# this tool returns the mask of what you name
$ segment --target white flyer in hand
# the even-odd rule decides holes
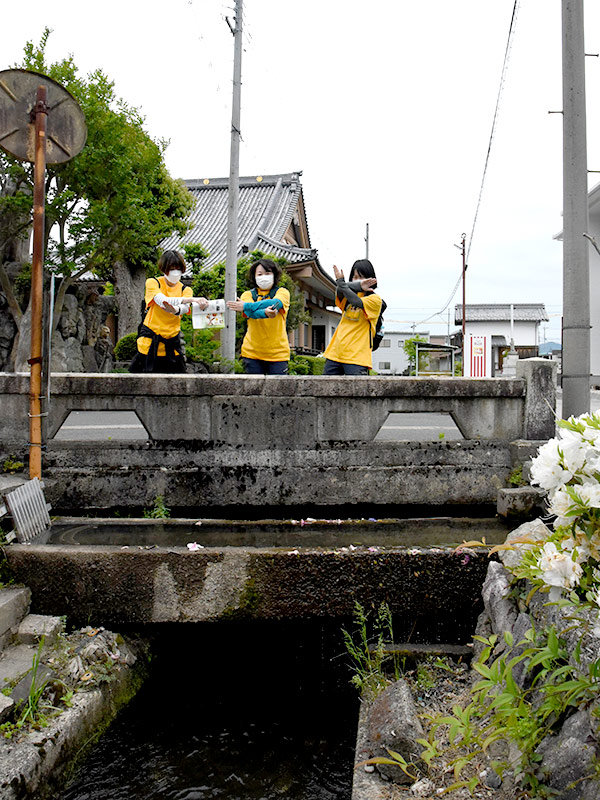
[[[203,310],[200,309],[199,305],[194,303],[192,306],[192,324],[194,329],[223,329],[225,326],[225,313],[226,307],[224,299],[208,300],[208,306]]]

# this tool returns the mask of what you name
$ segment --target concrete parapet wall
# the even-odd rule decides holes
[[[55,509],[100,509],[118,506],[144,507],[163,494],[170,507],[249,505],[339,505],[366,502],[378,504],[444,504],[495,503],[497,487],[503,485],[511,470],[510,441],[549,438],[554,432],[553,397],[549,390],[554,365],[540,358],[529,361],[522,378],[508,379],[286,376],[195,375],[61,374],[52,375],[52,399],[46,420],[47,448],[43,458],[48,498]],[[135,411],[148,432],[149,440],[123,443],[57,441],[53,438],[71,411]],[[442,412],[450,414],[466,441],[417,443],[373,441],[389,414],[407,412]],[[0,449],[6,454],[25,451],[29,436],[27,415],[29,383],[28,376],[0,374]]]
[[[534,438],[524,431],[525,410],[530,428],[537,419],[535,438],[550,438],[555,420],[543,397],[526,405],[528,385],[543,373],[550,362],[539,359],[523,379],[485,379],[374,377],[342,378],[315,376],[260,377],[233,375],[185,375],[181,376],[112,374],[59,374],[52,377],[52,398],[47,424],[48,437],[53,438],[71,410],[135,410],[153,440],[186,439],[248,445],[296,441],[305,444],[322,441],[371,441],[390,412],[449,412],[465,439],[504,439]],[[26,375],[0,374],[0,396],[4,412],[0,421],[0,440],[18,443],[28,440],[27,412],[29,381]],[[538,431],[547,429],[551,432],[542,436]]]

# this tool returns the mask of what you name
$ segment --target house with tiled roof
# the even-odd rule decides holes
[[[502,370],[503,352],[509,348],[513,338],[515,349],[521,358],[534,357],[539,354],[539,326],[541,322],[549,320],[544,303],[485,304],[466,304],[465,327],[465,336],[488,336],[492,349],[492,374],[496,374]],[[458,303],[455,307],[455,324],[462,327],[463,315],[463,305]]]
[[[311,245],[300,178],[301,171],[283,174],[245,177],[239,178],[238,258],[248,252],[259,250],[268,255],[285,258],[288,263],[286,269],[304,294],[306,307],[311,315],[311,323],[290,334],[290,344],[299,352],[322,352],[330,340],[339,320],[339,315],[335,310],[335,283],[333,277],[326,273],[320,265],[317,251]],[[201,244],[209,254],[204,263],[206,268],[225,261],[227,248],[228,178],[184,180],[195,201],[188,220],[191,227],[183,237],[173,236],[161,243],[164,249],[179,249],[188,244]]]

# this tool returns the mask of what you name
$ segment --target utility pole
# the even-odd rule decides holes
[[[462,258],[462,363],[462,376],[465,376],[465,357],[466,337],[465,335],[466,327],[466,251],[465,247],[466,235],[464,232],[461,237],[461,246],[460,246]]]
[[[227,22],[234,37],[234,56],[230,164],[228,195],[227,242],[225,281],[225,300],[235,300],[237,296],[237,261],[238,239],[239,181],[239,158],[241,99],[241,75],[243,8],[243,0],[235,0],[235,27],[231,26],[228,17]],[[236,312],[226,309],[226,323],[222,338],[221,355],[232,364],[235,357]]]
[[[563,389],[562,414],[565,419],[572,415],[576,416],[590,411],[590,328],[589,261],[588,243],[585,237],[588,227],[587,151],[586,136],[585,69],[583,0],[562,0],[563,131],[563,302],[562,383]]]
[[[368,261],[369,257],[369,223],[366,223],[366,232],[365,239],[366,249],[366,253],[365,257]]]

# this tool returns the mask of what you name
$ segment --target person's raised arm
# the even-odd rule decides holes
[[[345,282],[343,271],[334,265],[333,269],[336,280],[336,289],[337,295],[340,299],[344,298],[353,306],[359,308],[363,308],[363,300],[355,293],[358,291],[366,291],[376,283],[376,279],[372,278],[362,279],[350,282]]]

